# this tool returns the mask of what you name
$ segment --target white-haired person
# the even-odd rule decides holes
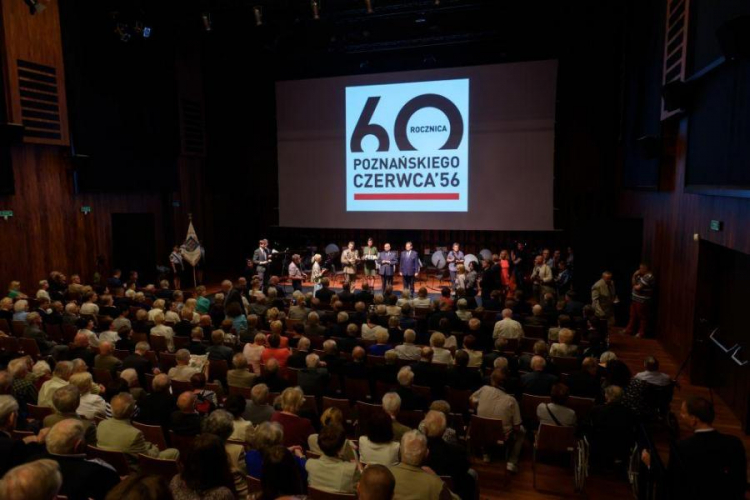
[[[402,345],[397,345],[394,349],[399,358],[400,359],[405,360],[418,361],[421,356],[421,349],[413,343],[416,341],[416,332],[412,329],[408,329],[404,331],[404,341]]]
[[[312,268],[310,277],[313,284],[313,296],[316,296],[318,291],[322,288],[322,282],[323,276],[326,270],[321,267],[321,262],[322,258],[321,254],[315,254],[312,259]]]
[[[169,352],[174,352],[175,349],[174,344],[174,330],[169,326],[165,325],[165,315],[163,311],[157,311],[153,319],[155,326],[151,328],[150,333],[151,337],[157,336],[165,338],[166,345]]]
[[[266,336],[262,333],[257,333],[254,338],[254,343],[247,343],[243,349],[243,353],[248,363],[252,368],[253,372],[258,375],[260,374],[260,367],[266,342]]]
[[[398,499],[445,500],[458,497],[452,494],[446,485],[437,474],[426,471],[422,468],[428,455],[427,438],[418,431],[410,431],[404,435],[401,441],[401,462],[389,468],[396,482],[394,497]]]
[[[549,355],[552,357],[575,357],[578,353],[578,346],[573,343],[575,335],[574,331],[568,328],[564,328],[559,331],[559,342],[552,344],[549,351]]]
[[[48,459],[42,459],[20,465],[8,471],[0,482],[0,497],[4,500],[52,500],[56,499],[62,485],[62,476],[59,465],[56,461]]]
[[[427,437],[428,455],[423,464],[440,476],[449,476],[453,478],[455,490],[461,498],[477,498],[477,472],[470,468],[470,461],[466,448],[458,445],[446,442],[443,437],[447,428],[447,417],[442,411],[432,410],[426,414],[419,430]]]
[[[52,378],[44,383],[41,387],[38,398],[38,405],[47,407],[54,408],[52,401],[55,391],[61,387],[68,385],[70,376],[73,374],[73,366],[71,362],[65,361],[61,361],[56,364]]]
[[[389,416],[391,418],[393,434],[393,440],[399,442],[405,433],[411,430],[411,429],[397,420],[398,414],[401,408],[401,398],[396,392],[387,392],[382,399],[382,408]]]
[[[453,362],[453,357],[450,350],[446,349],[446,338],[444,334],[440,332],[434,332],[430,338],[430,345],[433,350],[433,356],[432,363],[439,363],[451,365]]]
[[[28,301],[24,299],[21,299],[16,301],[13,307],[14,315],[13,313],[12,321],[14,321],[26,323],[29,312],[29,306]]]
[[[79,373],[75,373],[70,376],[69,383],[79,389],[80,395],[80,403],[75,413],[88,420],[93,420],[98,417],[103,418],[106,416],[106,402],[100,395],[92,393],[92,388],[94,387],[92,375],[86,371]]]

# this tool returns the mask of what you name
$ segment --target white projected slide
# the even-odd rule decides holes
[[[380,85],[352,86],[346,88],[346,212],[467,212],[469,205],[469,103],[470,81],[466,78]]]

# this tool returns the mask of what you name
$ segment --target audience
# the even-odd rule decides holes
[[[575,411],[565,405],[570,394],[568,387],[560,382],[553,385],[551,392],[551,403],[540,403],[536,409],[537,418],[541,424],[546,424],[560,426],[575,426],[577,419]]]
[[[361,473],[361,467],[358,462],[354,462],[341,459],[340,455],[346,443],[346,437],[344,429],[339,423],[333,423],[323,427],[318,437],[318,444],[323,454],[319,459],[307,460],[306,465],[308,476],[308,484],[317,489],[334,493],[352,494],[356,493],[356,486]]]
[[[42,459],[20,465],[8,471],[0,482],[0,497],[4,500],[54,500],[61,489],[63,480],[59,465],[56,461],[48,459]]]
[[[384,411],[375,411],[367,420],[365,424],[365,433],[359,437],[359,448],[360,458],[363,463],[369,464],[374,463],[388,466],[398,463],[399,449],[399,442],[394,441],[394,436],[392,420],[389,414]]]
[[[190,448],[185,458],[181,472],[173,477],[169,486],[174,500],[200,500],[204,499],[219,500],[233,500],[237,498],[228,457],[220,438],[207,432],[197,437]]]
[[[659,371],[659,362],[654,356],[650,356],[645,359],[644,363],[645,371],[640,372],[635,375],[635,378],[644,382],[657,386],[669,386],[672,382],[671,377],[668,375]]]
[[[299,412],[304,402],[304,395],[301,389],[297,387],[291,387],[284,390],[279,397],[279,402],[281,410],[274,413],[271,418],[271,422],[275,422],[280,424],[284,431],[284,446],[298,446],[302,447],[307,446],[308,439],[310,435],[314,434],[314,429],[309,419],[299,416]]]
[[[391,466],[390,470],[395,479],[395,485],[394,498],[413,500],[445,500],[458,497],[452,494],[444,482],[435,473],[425,471],[422,467],[429,453],[427,439],[420,431],[410,431],[404,435],[400,443],[401,455],[401,461],[396,465]]]

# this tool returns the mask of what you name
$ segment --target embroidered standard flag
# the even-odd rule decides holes
[[[201,250],[199,241],[191,220],[188,229],[186,239],[181,249],[181,253],[184,259],[193,266],[197,264],[201,258]]]

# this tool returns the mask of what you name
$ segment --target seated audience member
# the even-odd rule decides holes
[[[197,397],[193,392],[185,391],[177,397],[177,409],[171,414],[170,421],[170,429],[176,434],[187,436],[197,436],[201,431],[201,415],[196,409]]]
[[[166,433],[171,420],[172,413],[177,411],[177,407],[175,397],[171,394],[170,389],[171,382],[168,376],[162,373],[155,376],[152,382],[152,391],[144,397],[140,405],[140,410],[138,420],[146,424],[153,425],[158,425],[162,427]]]
[[[189,366],[191,355],[187,349],[179,349],[175,355],[176,365],[169,370],[168,374],[170,379],[182,382],[189,382],[192,376],[200,371],[197,368]]]
[[[267,453],[272,447],[282,445],[284,438],[284,434],[283,429],[280,424],[273,422],[264,422],[248,435],[249,448],[245,455],[247,474],[257,479],[262,479],[264,458]],[[305,475],[305,460],[302,454],[294,453],[295,468],[300,475]]]
[[[215,330],[211,335],[211,341],[212,345],[208,347],[206,351],[209,360],[219,361],[222,360],[226,361],[227,365],[230,366],[232,362],[233,350],[229,347],[224,345],[224,339],[225,335],[222,330]]]
[[[336,322],[323,334],[327,337],[332,337],[339,338],[345,336],[346,328],[349,322],[349,316],[347,312],[343,311],[339,311],[336,315]],[[308,329],[312,337],[314,333],[312,329]],[[336,307],[341,307],[337,304],[341,303],[335,303]]]
[[[308,476],[308,484],[315,488],[334,493],[353,494],[356,490],[356,485],[359,480],[361,471],[358,463],[341,459],[340,455],[346,443],[346,435],[343,427],[339,424],[329,424],[321,429],[318,439],[318,443],[323,454],[318,460],[309,460],[305,463]]]
[[[374,464],[368,466],[362,473],[359,481],[357,485],[357,495],[359,500],[393,500],[395,489],[395,479],[393,475],[387,467],[380,465]]]
[[[269,391],[280,393],[289,386],[287,380],[282,377],[280,373],[280,363],[274,358],[270,358],[265,365],[265,372],[258,380],[258,382],[266,385]]]
[[[561,314],[558,318],[558,322],[557,327],[553,327],[549,328],[548,333],[548,340],[551,342],[557,342],[559,338],[559,333],[562,329],[567,328],[571,328],[573,325],[571,318],[565,314]]]
[[[460,320],[464,322],[468,322],[473,316],[472,312],[468,308],[468,301],[464,298],[457,300],[457,308],[456,315]]]
[[[450,350],[444,348],[446,342],[446,338],[444,334],[440,332],[434,332],[430,338],[430,345],[433,351],[432,363],[439,363],[451,365],[453,362],[453,357]]]
[[[265,383],[257,383],[251,390],[251,399],[247,404],[246,408],[243,414],[243,418],[256,426],[269,421],[274,413],[274,407],[268,404],[269,388]]]
[[[534,356],[531,361],[531,372],[523,375],[521,378],[521,392],[539,396],[546,396],[550,395],[553,384],[557,382],[558,378],[551,374],[545,372],[545,368],[547,363],[543,357],[539,356]]]
[[[282,368],[286,366],[288,359],[291,354],[290,350],[286,347],[281,347],[281,337],[277,334],[273,334],[267,338],[268,346],[262,353],[262,361],[267,365],[270,359],[275,359]]]
[[[245,442],[249,431],[252,432],[254,428],[252,422],[245,420],[243,416],[247,407],[247,402],[242,395],[238,394],[228,395],[224,403],[224,409],[232,415],[233,421],[233,429],[231,434],[228,439],[232,441],[240,441]]]
[[[330,375],[326,367],[321,365],[319,356],[314,353],[306,355],[306,367],[298,372],[298,384],[305,394],[320,397],[325,393],[330,379]]]
[[[297,350],[291,354],[287,360],[287,366],[291,368],[300,369],[304,368],[306,365],[305,357],[310,353],[310,340],[305,337],[301,337],[298,341],[297,346]]]
[[[139,387],[138,375],[135,369],[130,368],[123,370],[120,374],[120,378],[124,380],[128,383],[129,391],[134,397],[138,405],[144,396],[145,398],[146,392],[143,388]]]
[[[346,336],[342,338],[336,339],[337,345],[341,352],[348,353],[352,353],[353,351],[358,345],[359,326],[351,322],[347,327],[346,332]]]
[[[578,349],[577,345],[572,344],[575,334],[571,329],[564,328],[559,331],[559,342],[551,345],[549,352],[550,357],[572,357],[576,356]]]
[[[105,341],[100,343],[99,348],[100,354],[95,357],[94,368],[101,370],[109,371],[114,379],[116,376],[116,372],[122,370],[122,362],[120,359],[113,355],[114,350],[114,346],[111,342]]]
[[[485,385],[473,394],[470,399],[477,409],[477,415],[484,418],[502,419],[504,430],[508,438],[506,445],[509,451],[508,456],[507,470],[515,473],[518,469],[518,460],[522,449],[525,432],[521,425],[521,418],[519,405],[514,397],[506,393],[502,388],[506,378],[505,372],[501,369],[494,369],[490,378],[490,385]],[[485,451],[485,461],[489,461],[489,453]]]
[[[43,447],[37,443],[37,437],[35,436],[21,440],[13,439],[13,432],[16,428],[19,417],[19,407],[15,399],[9,395],[0,395],[0,477],[10,469],[27,461],[43,453]]]
[[[744,499],[747,486],[747,463],[745,447],[737,437],[721,433],[712,427],[715,415],[712,403],[704,398],[691,397],[682,403],[680,414],[681,421],[693,431],[693,435],[676,443],[675,450],[676,456],[671,455],[667,469],[667,488],[671,497],[678,498],[701,499],[705,498]],[[644,450],[641,458],[647,466],[651,467],[651,457],[648,451]]]
[[[645,371],[640,372],[635,375],[635,378],[647,383],[658,386],[669,386],[672,382],[671,378],[666,374],[659,371],[659,361],[653,356],[648,356],[644,362]]]
[[[444,400],[437,400],[430,403],[429,411],[436,411],[445,414],[446,422],[451,414],[451,408],[448,402]],[[458,440],[456,430],[450,427],[446,423],[446,428],[442,436],[442,438],[446,443],[456,445],[458,444]],[[420,425],[419,431],[425,433],[422,429],[424,422],[424,420]]]
[[[170,459],[176,459],[180,453],[174,449],[159,450],[157,446],[146,441],[141,431],[132,426],[130,422],[135,409],[135,401],[130,393],[119,393],[111,399],[112,417],[99,423],[97,429],[97,443],[100,448],[112,451],[120,451],[127,454],[132,464],[137,464],[138,454],[144,454],[149,456]]]
[[[409,500],[445,500],[458,497],[452,494],[446,485],[438,475],[421,469],[428,455],[427,438],[418,431],[410,431],[403,436],[401,443],[401,462],[397,465],[391,466],[390,470],[395,479],[395,487],[394,498]]]
[[[62,476],[59,465],[56,461],[48,459],[40,459],[12,468],[0,481],[0,497],[4,500],[55,500],[62,486]]]
[[[493,330],[493,340],[499,337],[502,337],[508,339],[518,339],[523,338],[524,335],[522,325],[516,320],[512,319],[513,313],[512,309],[504,309],[502,312],[503,319],[497,322],[496,323]]]
[[[402,436],[407,432],[411,430],[410,428],[398,422],[397,417],[401,407],[401,398],[396,392],[387,392],[382,399],[382,405],[383,409],[390,418],[392,422],[393,440],[399,443]]]
[[[150,359],[146,358],[146,354],[150,349],[150,345],[144,341],[136,343],[134,352],[126,357],[122,362],[121,369],[133,369],[137,372],[139,384],[143,388],[147,387],[146,378],[146,374],[150,374],[154,373],[154,367]]]
[[[28,314],[26,320],[27,324],[23,333],[23,338],[34,339],[41,354],[45,356],[50,356],[56,360],[65,355],[69,349],[67,345],[59,345],[54,341],[48,339],[46,334],[42,327],[42,318],[38,312],[33,312]]]
[[[261,372],[260,366],[265,345],[266,340],[265,335],[261,333],[257,333],[254,337],[254,341],[251,343],[247,343],[243,349],[243,354],[255,374],[260,374]]]
[[[63,480],[61,489],[59,493],[73,499],[84,498],[90,498],[96,500],[104,500],[108,492],[120,482],[120,478],[116,471],[107,464],[98,461],[86,459],[86,433],[84,423],[76,419],[64,419],[54,425],[45,438],[45,444],[49,457],[58,463]]]
[[[537,304],[532,307],[532,315],[526,318],[525,324],[531,326],[536,326],[541,327],[546,329],[548,325],[547,319],[544,315],[543,307],[539,304]]]
[[[545,366],[544,371],[553,375],[557,375],[559,373],[554,363],[549,362],[548,344],[544,340],[537,340],[534,344],[532,348],[533,353],[525,353],[518,357],[518,369],[524,371],[532,371],[531,362],[534,357],[538,356],[544,359],[547,363]]]
[[[406,329],[404,332],[404,341],[402,345],[397,345],[394,349],[399,358],[405,360],[412,360],[416,361],[420,359],[421,353],[421,349],[413,343],[416,341],[416,332],[412,329]]]
[[[315,432],[313,427],[309,419],[299,416],[299,412],[304,402],[304,396],[302,390],[297,387],[291,387],[284,390],[280,396],[281,411],[274,412],[270,421],[279,423],[284,430],[284,446],[307,446],[309,436]]]
[[[85,335],[89,341],[89,346],[95,349],[99,348],[99,340],[98,336],[94,332],[94,320],[90,318],[81,318],[77,321],[76,325],[78,329],[77,333]]]
[[[70,376],[73,374],[73,366],[70,361],[57,362],[52,378],[44,383],[39,391],[38,401],[37,405],[53,408],[52,398],[56,390],[64,386],[68,385]]]
[[[21,415],[27,415],[27,404],[37,404],[38,392],[34,384],[32,376],[29,370],[31,362],[31,357],[23,356],[25,357],[16,358],[10,361],[7,366],[9,375],[12,379],[11,389],[10,393],[15,399],[19,406]]]
[[[388,344],[389,336],[388,331],[384,330],[380,330],[375,334],[376,340],[376,344],[372,345],[368,348],[368,354],[375,356],[384,356],[386,352],[394,348]]]
[[[153,475],[149,475],[143,471],[139,473],[130,475],[119,483],[115,488],[110,491],[105,500],[173,500],[174,498],[169,488],[169,484],[168,479],[161,476]]]
[[[344,371],[347,378],[360,379],[370,379],[370,371],[366,361],[366,354],[364,348],[357,346],[352,350],[352,361],[346,364]]]
[[[483,362],[484,353],[480,350],[475,349],[477,342],[477,338],[473,335],[470,334],[465,337],[463,341],[463,347],[462,351],[466,353],[469,357],[468,366],[470,368],[479,368],[482,366]]]
[[[160,310],[156,310],[156,312],[153,316],[152,320],[156,326],[151,327],[150,334],[152,337],[156,336],[165,338],[166,345],[169,352],[174,352],[175,349],[173,340],[174,336],[174,330],[169,326],[165,325],[165,316],[164,312]]]
[[[639,379],[632,378],[630,370],[625,362],[617,360],[612,360],[607,363],[607,371],[604,385],[614,385],[623,388],[622,404],[631,409],[639,417],[648,415],[656,409],[648,406],[645,392],[647,388],[647,383]]]
[[[392,386],[398,384],[397,375],[400,368],[397,363],[398,357],[395,351],[392,349],[385,352],[383,364],[376,364],[373,368],[373,381],[380,382]]]
[[[98,351],[94,351],[90,346],[89,338],[83,332],[78,332],[75,336],[73,342],[70,346],[67,356],[69,360],[78,359],[82,359],[88,367],[93,367],[95,362],[95,357]]]
[[[449,370],[447,374],[448,380],[447,385],[453,389],[460,390],[467,390],[476,391],[482,384],[482,377],[478,369],[473,368],[469,368],[469,355],[464,349],[456,353],[455,365],[452,370]]]
[[[453,478],[456,491],[461,498],[475,498],[478,486],[476,478],[476,471],[470,469],[470,462],[466,449],[455,444],[449,444],[443,438],[447,425],[447,420],[445,414],[439,411],[429,411],[419,428],[427,438],[428,454],[424,464],[440,476],[449,476]]]
[[[369,419],[364,423],[365,433],[359,437],[359,446],[360,460],[364,463],[369,464],[374,463],[389,466],[398,463],[399,443],[394,440],[392,420],[390,416],[383,411],[376,411],[371,414]]]
[[[237,387],[244,387],[248,388],[253,386],[257,375],[248,371],[248,364],[245,356],[241,353],[235,353],[231,361],[234,369],[227,371],[227,385]]]
[[[396,391],[401,400],[401,409],[409,411],[416,410],[424,410],[427,406],[427,401],[420,395],[414,391],[413,386],[415,375],[411,367],[407,366],[403,366],[399,371],[397,375],[397,379],[399,386]]]
[[[318,313],[313,311],[308,314],[306,324],[304,330],[305,335],[309,338],[324,336],[326,333],[326,328],[320,324],[320,317]]]
[[[336,340],[328,339],[323,344],[323,355],[321,359],[326,365],[327,369],[331,374],[336,376],[343,375],[345,365],[345,361],[341,358]]]
[[[99,322],[99,329],[102,330],[99,336],[100,343],[104,341],[111,342],[114,346],[119,340],[120,342],[120,337],[117,331],[113,328],[111,320],[107,317]]]
[[[237,498],[232,474],[228,457],[221,440],[213,434],[202,434],[195,439],[186,456],[180,474],[174,476],[170,483],[170,490],[175,500],[197,500],[207,498],[214,500],[233,500]]]
[[[235,489],[238,498],[245,498],[247,495],[246,467],[244,446],[241,444],[226,442],[233,433],[234,420],[231,414],[224,410],[216,410],[206,417],[203,423],[203,434],[211,434],[217,436],[221,441],[224,446],[229,463],[231,472],[234,482]]]
[[[190,341],[187,348],[191,355],[200,355],[198,356],[206,355],[207,349],[203,342],[206,334],[202,327],[195,327],[191,330],[190,337]]]
[[[267,449],[263,457],[263,471],[261,480],[262,494],[262,499],[274,499],[285,497],[301,495],[305,490],[306,479],[305,474],[300,472],[295,466],[296,460],[303,454],[299,448],[294,449],[294,453],[283,446],[278,445]]]
[[[27,323],[27,318],[29,314],[29,306],[27,300],[22,299],[16,301],[13,307],[14,315],[13,313],[12,321]]]
[[[63,420],[70,419],[81,421],[84,427],[86,442],[89,445],[96,446],[97,440],[97,434],[96,427],[93,422],[83,421],[76,411],[80,403],[80,393],[76,386],[69,384],[56,390],[53,396],[53,406],[56,412],[44,418],[43,425],[44,428],[51,428],[57,423]]]
[[[623,390],[620,386],[610,385],[604,389],[604,405],[592,408],[590,416],[592,429],[589,438],[591,446],[592,459],[610,462],[614,460],[626,460],[635,435],[636,418],[632,410],[622,404]]]
[[[557,383],[553,385],[551,393],[551,403],[540,403],[537,408],[536,414],[540,423],[561,426],[575,426],[577,421],[576,415],[575,411],[566,406],[567,401],[570,394],[567,386],[561,383]]]
[[[438,394],[446,384],[446,371],[432,362],[433,358],[433,349],[430,347],[423,347],[420,354],[420,358],[418,362],[411,365],[411,368],[414,374],[414,385],[431,387],[433,394]]]
[[[578,371],[571,373],[566,380],[566,384],[569,388],[570,396],[589,398],[599,401],[602,397],[601,382],[601,378],[599,375],[599,368],[597,359],[592,357],[587,357],[582,362],[582,369]]]
[[[368,316],[366,323],[363,324],[361,328],[361,337],[363,340],[374,341],[376,340],[376,333],[380,331],[387,331],[384,327],[380,325],[378,315],[373,313]]]
[[[320,418],[321,428],[331,425],[345,426],[344,417],[342,411],[337,407],[328,407],[323,413]],[[339,455],[343,460],[348,461],[355,459],[355,451],[356,445],[347,440],[344,444]],[[322,456],[323,452],[318,443],[319,434],[312,434],[308,439],[308,449],[312,452]]]

